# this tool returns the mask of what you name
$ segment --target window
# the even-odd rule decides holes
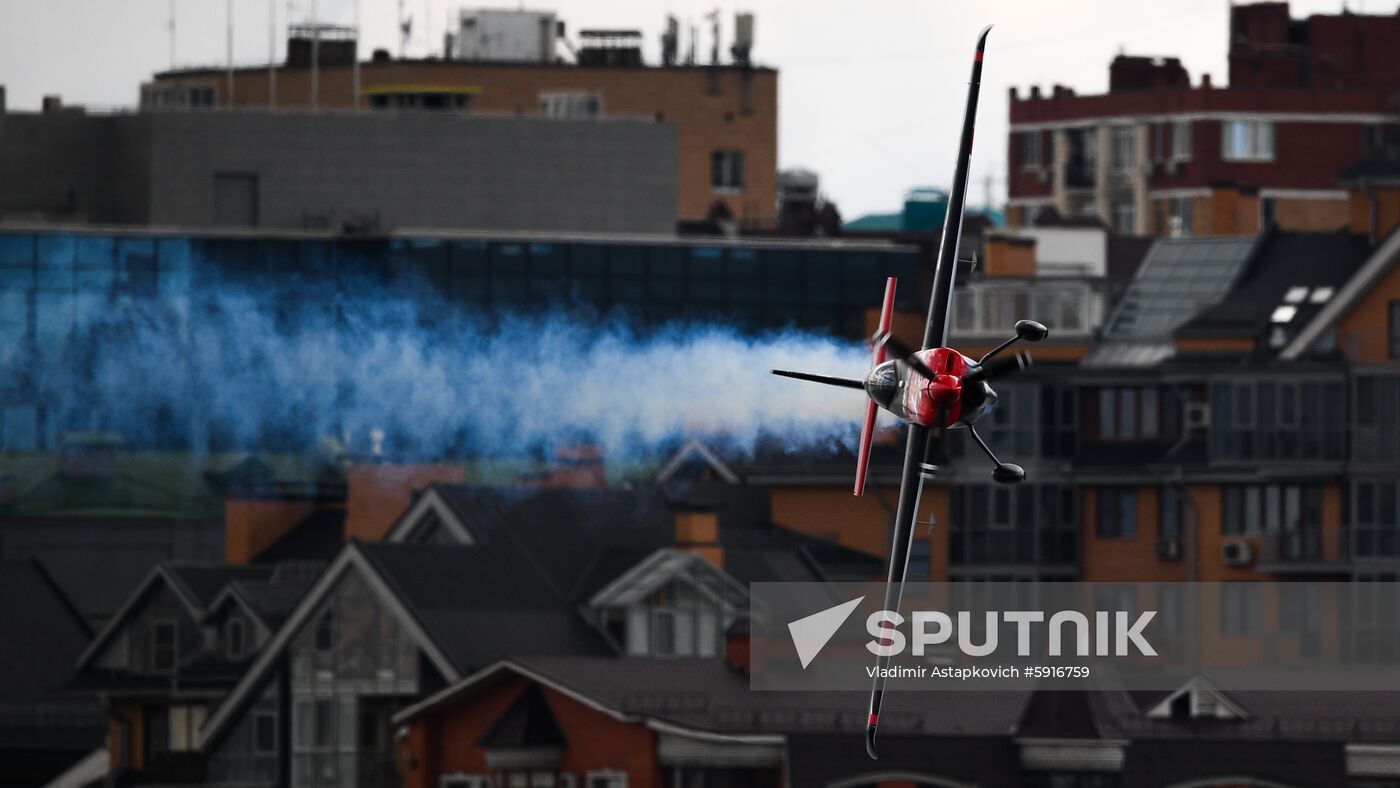
[[[1210,390],[1212,428],[1210,434],[1212,461],[1259,460],[1280,461],[1341,460],[1345,451],[1345,408],[1313,406],[1319,402],[1346,403],[1345,391],[1341,380],[1287,378],[1214,382]],[[1364,403],[1358,388],[1357,410],[1359,422],[1363,419]],[[1365,432],[1359,428],[1354,433],[1359,441]]]
[[[1388,305],[1388,357],[1394,359],[1400,358],[1400,300],[1391,300]]]
[[[628,788],[628,775],[623,772],[606,771],[608,772],[590,772],[586,775],[585,788]]]
[[[1113,220],[1113,230],[1120,235],[1131,235],[1136,233],[1136,207],[1134,202],[1130,197],[1114,201],[1112,208]]]
[[[949,561],[955,567],[1020,563],[1071,564],[1077,560],[1080,525],[1077,499],[1072,488],[1055,485],[1022,484],[1012,488],[982,484],[966,484],[953,487],[950,496],[950,522]]]
[[[1221,531],[1227,535],[1268,535],[1277,546],[1279,557],[1284,560],[1315,560],[1321,558],[1322,486],[1314,484],[1224,485],[1222,496]]]
[[[168,708],[169,752],[184,752],[196,750],[198,741],[198,733],[204,722],[206,710],[204,706],[192,705],[175,705]]]
[[[1352,432],[1355,459],[1361,460],[1393,462],[1400,459],[1400,375],[1356,375],[1354,387],[1354,424]]]
[[[722,192],[735,192],[742,191],[745,185],[744,172],[745,166],[744,155],[743,151],[729,150],[713,151],[711,158],[711,183],[713,191]]]
[[[1021,147],[1021,160],[1022,168],[1026,170],[1038,169],[1043,164],[1042,151],[1042,134],[1038,131],[1029,131],[1020,133]]]
[[[1221,598],[1220,618],[1221,624],[1220,630],[1222,635],[1243,635],[1258,632],[1261,619],[1261,598],[1259,586],[1254,583],[1224,583],[1219,586]]]
[[[152,623],[151,634],[151,669],[157,672],[171,672],[175,670],[177,659],[177,626],[175,622],[170,620],[160,620]]]
[[[601,116],[603,104],[601,94],[595,91],[544,91],[540,93],[540,114],[545,117],[556,118],[589,118]]]
[[[1159,515],[1158,520],[1159,540],[1175,540],[1180,538],[1183,529],[1184,509],[1185,504],[1179,488],[1172,486],[1165,486],[1160,489],[1159,500]]]
[[[925,582],[931,579],[931,543],[926,539],[915,538],[911,545],[907,564],[908,570],[906,579],[911,582]]]
[[[246,652],[245,631],[245,623],[241,618],[233,617],[227,622],[225,636],[226,655],[231,660],[237,660],[242,658]]]
[[[1126,440],[1155,439],[1162,435],[1162,416],[1159,390],[1155,387],[1110,387],[1099,390],[1099,439]]]
[[[652,610],[652,616],[653,656],[674,656],[676,652],[676,628],[674,611],[668,610]]]
[[[1136,515],[1137,497],[1135,488],[1127,487],[1100,487],[1097,493],[1098,516],[1097,521],[1097,536],[1104,539],[1113,538],[1126,539],[1136,536]]]
[[[1391,480],[1355,481],[1352,492],[1353,500],[1351,517],[1355,556],[1369,558],[1400,556],[1400,518],[1396,515],[1400,507],[1400,486]]]
[[[1177,121],[1172,124],[1172,132],[1171,159],[1175,161],[1185,161],[1190,160],[1192,153],[1192,126],[1190,121]]]
[[[1274,157],[1274,136],[1272,123],[1268,121],[1250,120],[1232,120],[1222,122],[1222,159],[1229,161],[1272,161]]]
[[[1118,173],[1129,173],[1134,169],[1136,161],[1136,146],[1137,128],[1133,126],[1114,126],[1112,130],[1112,162],[1113,170]]]
[[[1174,237],[1187,237],[1192,236],[1194,212],[1194,200],[1189,197],[1173,198],[1168,202],[1170,233]]]
[[[269,711],[256,711],[253,715],[253,743],[254,753],[258,755],[271,755],[277,753],[277,716],[275,712]]]
[[[331,611],[327,610],[316,622],[314,636],[314,647],[316,651],[323,654],[331,652],[334,647],[334,624]]]

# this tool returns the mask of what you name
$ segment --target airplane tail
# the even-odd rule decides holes
[[[854,496],[863,496],[866,482],[878,406],[873,398],[868,401],[860,439],[855,482],[853,492]],[[890,333],[897,279],[890,276],[887,280],[878,329],[876,333],[872,364],[872,368],[878,366],[886,360],[886,352],[885,343],[879,340]]]

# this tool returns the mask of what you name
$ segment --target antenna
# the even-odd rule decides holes
[[[233,68],[234,28],[233,0],[226,0],[226,29],[227,41],[226,94],[226,106],[231,109],[234,105],[234,72]]]
[[[405,16],[405,4],[404,0],[398,0],[398,18],[400,38],[400,50],[399,55],[401,60],[405,58],[406,46],[411,33],[412,23],[411,16]]]
[[[354,40],[352,46],[353,56],[352,71],[352,109],[358,111],[361,103],[361,83],[360,60],[358,50],[361,22],[361,15],[360,0],[353,0],[353,12]]]
[[[317,11],[317,0],[311,0],[310,10],[312,35],[311,50],[310,93],[310,102],[313,109],[317,108],[318,104],[319,74],[319,49],[320,29]]]
[[[268,103],[269,109],[276,109],[276,22],[276,10],[277,0],[269,0],[268,33]]]
[[[170,67],[173,71],[176,61],[176,0],[170,0],[169,5],[169,17],[168,21],[169,43],[169,51]]]
[[[720,10],[716,8],[706,15],[706,18],[711,21],[712,27],[712,52],[711,65],[719,65],[720,35],[720,25],[719,20]]]

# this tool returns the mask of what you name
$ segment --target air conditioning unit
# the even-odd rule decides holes
[[[1163,561],[1173,561],[1180,560],[1181,556],[1181,542],[1179,538],[1173,537],[1168,538],[1162,538],[1157,541],[1157,557]]]
[[[1247,566],[1253,563],[1254,559],[1253,547],[1247,540],[1239,538],[1225,540],[1221,547],[1221,555],[1223,563],[1229,566]]]
[[[1210,410],[1209,403],[1199,402],[1191,402],[1186,404],[1185,414],[1186,430],[1207,429],[1210,425]]]

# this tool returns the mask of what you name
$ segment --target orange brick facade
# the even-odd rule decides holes
[[[491,775],[484,749],[476,744],[491,726],[525,691],[528,681],[515,676],[465,701],[410,720],[408,735],[397,754],[406,788],[436,788],[443,774]],[[549,688],[541,688],[567,742],[561,754],[560,772],[583,776],[592,771],[620,771],[628,773],[630,788],[662,788],[667,785],[656,755],[656,735],[641,722],[625,722]]]
[[[777,122],[777,72],[772,69],[727,67],[618,68],[442,61],[364,62],[361,67],[361,108],[368,106],[363,93],[400,87],[417,89],[450,88],[473,90],[469,112],[534,116],[539,112],[541,94],[553,91],[589,91],[600,95],[603,115],[644,117],[675,124],[678,134],[676,171],[679,220],[703,220],[717,200],[726,204],[733,218],[754,226],[771,226],[776,218]],[[317,108],[346,109],[355,105],[351,67],[321,67],[317,76]],[[310,108],[311,78],[309,69],[281,67],[277,70],[275,106],[279,108]],[[244,69],[234,72],[233,106],[260,109],[270,107],[268,70]],[[738,151],[744,154],[743,187],[716,191],[711,184],[711,155],[717,151]],[[214,88],[216,106],[227,106],[224,72],[192,71],[156,75],[157,84],[191,83]]]

